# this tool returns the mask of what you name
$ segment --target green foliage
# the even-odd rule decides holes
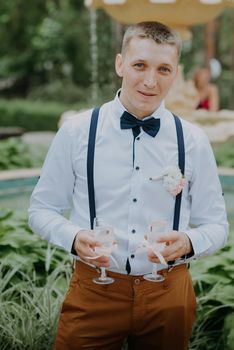
[[[233,312],[227,316],[225,320],[224,329],[224,333],[227,339],[227,349],[229,350],[233,350],[234,348],[234,312]]]
[[[45,0],[25,2],[25,0],[0,1],[0,92],[2,96],[9,97],[22,96],[39,96],[38,88],[42,87],[44,96],[48,91],[47,86],[53,86],[53,91],[61,89],[52,85],[67,83],[67,79],[81,90],[90,88],[92,66],[90,48],[90,15],[82,0]],[[119,42],[122,36],[121,29],[118,34],[116,23],[102,10],[97,10],[98,77],[97,82],[100,89],[104,86],[110,86],[116,90],[117,80],[114,70],[114,58],[119,46]],[[233,10],[226,9],[219,18],[219,25],[217,41],[217,57],[223,66],[222,74],[216,82],[220,89],[222,107],[233,108],[233,92],[234,87],[232,79],[233,53],[232,43],[233,23]],[[204,64],[205,59],[204,54],[205,49],[204,26],[199,25],[192,28],[193,36],[192,40],[184,43],[184,48],[182,54],[182,61],[187,75],[197,66]],[[71,90],[64,89],[64,94],[58,93],[62,97],[62,101],[67,102],[74,101],[70,97]],[[53,100],[57,101],[58,97],[54,93]],[[78,99],[83,95],[78,93]]]
[[[0,349],[5,350],[26,350],[30,349],[39,350],[47,350],[51,348],[55,334],[60,306],[67,288],[71,273],[71,261],[67,254],[62,251],[52,247],[31,232],[24,217],[20,214],[1,209],[0,214],[0,305],[1,310],[0,317]],[[233,231],[230,236],[229,244],[218,253],[208,258],[191,263],[191,272],[197,296],[198,310],[193,335],[190,346],[190,350],[233,350],[234,306],[234,238]],[[126,343],[123,349],[127,349]]]
[[[233,232],[231,232],[230,237],[229,244],[219,252],[209,258],[200,260],[191,264],[191,272],[197,297],[197,302],[198,306],[197,313],[197,318],[194,327],[190,350],[233,350],[233,344],[230,339],[233,339],[233,329],[231,326],[233,321],[234,309],[234,241]]]
[[[71,262],[67,254],[62,251],[52,247],[37,236],[32,233],[27,224],[26,220],[19,215],[15,214],[8,210],[0,210],[0,217],[0,306],[1,310],[0,317],[0,348],[3,350],[7,349],[12,350],[26,350],[30,349],[39,350],[48,350],[52,345],[55,334],[60,305],[64,296],[71,274]]]
[[[91,104],[90,97],[90,88],[80,87],[68,80],[64,81],[60,80],[54,80],[53,82],[42,85],[32,88],[27,98],[33,101],[45,101],[49,102],[51,101],[55,101],[60,104],[62,100],[66,104],[73,104],[78,102],[89,103]]]
[[[11,138],[7,140],[5,140],[0,142],[0,155],[1,153],[0,162],[0,170],[5,170],[19,168],[27,168],[32,167],[32,162],[30,158],[29,151],[29,147],[19,139],[15,138]]]
[[[1,99],[0,102],[0,125],[5,126],[19,126],[24,128],[25,130],[30,131],[49,130],[56,131],[59,119],[61,115],[64,111],[68,110],[67,106],[57,103],[53,103],[35,102],[23,100],[5,100]]]
[[[233,52],[234,48],[233,44],[234,22],[233,18],[234,18],[233,12],[234,10],[226,9],[225,10],[222,16],[220,16],[220,26],[221,30],[219,30],[218,34],[217,45],[218,57],[222,65],[222,73],[220,77],[217,82],[221,96],[221,107],[225,108],[234,109],[234,102],[232,97],[234,92],[233,71]]]
[[[22,0],[11,0],[6,2],[0,1],[0,39],[1,43],[0,54],[0,77],[5,78],[12,76],[16,77],[19,81],[19,85],[23,86],[30,77],[33,72],[33,66],[32,62],[37,59],[35,53],[31,46],[31,42],[38,24],[42,20],[45,10],[45,5],[46,1],[34,2],[30,2],[28,3]]]
[[[58,101],[61,96],[64,103],[74,101],[74,98],[70,99],[70,94],[75,97],[76,92],[78,100],[85,95],[81,93],[91,85],[91,71],[92,67],[90,49],[90,18],[89,11],[84,6],[84,1],[64,0],[43,0],[39,2],[32,1],[27,5],[24,0],[12,0],[5,3],[0,2],[0,40],[2,44],[0,48],[0,89],[2,96],[12,97],[17,96],[39,96],[37,88],[44,90],[48,86],[54,90],[59,90],[59,96],[53,93],[52,100]],[[113,66],[115,53],[113,49],[112,30],[112,20],[102,11],[97,11],[98,15],[97,19],[98,53],[99,58],[98,81],[99,85],[113,83]],[[62,94],[61,85],[65,85],[70,81],[69,90],[65,86]],[[72,92],[72,84],[76,89]]]
[[[0,170],[4,170],[24,168],[37,168],[42,166],[45,157],[48,150],[48,146],[43,144],[41,145],[33,144],[29,146],[28,144],[24,142],[21,138],[17,137],[13,137],[6,140],[0,141],[0,155],[1,153],[0,162]]]
[[[45,272],[47,274],[56,268],[60,261],[64,260],[67,254],[62,251],[55,248],[51,248],[46,241],[40,239],[40,237],[32,233],[25,218],[22,218],[22,214],[18,213],[14,213],[10,210],[4,209],[0,209],[0,244],[1,248],[0,255],[0,259],[10,266],[14,267],[16,263],[24,265],[24,272],[34,269],[41,274],[42,279]]]
[[[217,164],[219,166],[234,168],[234,138],[231,138],[231,139],[224,143],[218,144],[213,145],[213,148]]]

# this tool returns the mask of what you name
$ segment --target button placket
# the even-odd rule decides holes
[[[136,219],[139,215],[139,206],[140,202],[139,193],[139,187],[141,186],[140,175],[140,167],[139,150],[139,146],[141,149],[141,145],[139,142],[141,138],[139,135],[135,140],[135,146],[134,144],[135,149],[133,170],[131,180],[130,206],[129,215],[129,232],[128,230],[129,238],[128,251],[129,261],[131,266],[131,270],[134,271],[136,268],[137,260],[135,254],[137,247],[137,243],[135,235],[137,232],[135,225],[136,225]]]

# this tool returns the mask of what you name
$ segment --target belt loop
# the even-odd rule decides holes
[[[164,271],[163,269],[161,273],[162,275],[165,279],[166,280],[168,272],[168,269],[164,269]],[[160,274],[160,271],[159,272]]]

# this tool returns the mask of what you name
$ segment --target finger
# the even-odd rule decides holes
[[[159,259],[151,249],[149,249],[148,252],[148,260],[154,263],[160,263],[160,260]]]
[[[183,250],[181,250],[181,248],[176,250],[175,249],[171,252],[168,252],[170,253],[164,255],[165,260],[167,260],[167,261],[180,259],[180,258],[183,254]]]
[[[181,242],[177,242],[165,248],[165,249],[160,252],[166,261],[169,261],[179,259],[183,254],[183,250],[181,250],[182,245]],[[152,250],[149,249],[148,254],[148,258],[151,262],[155,263],[159,263],[160,261],[159,259]]]
[[[80,257],[82,260],[83,261],[89,264],[95,265],[97,267],[104,267],[108,268],[110,265],[109,261],[105,261],[105,262],[103,261],[91,260],[86,257]]]
[[[97,240],[95,238],[93,231],[81,231],[78,233],[78,237],[77,237],[79,242],[81,243],[79,244],[85,244],[93,246],[94,245],[99,244]]]
[[[93,264],[98,267],[104,267],[108,268],[110,266],[110,262],[109,258],[105,259],[107,258],[103,259],[99,258],[96,260],[92,261],[92,265]]]
[[[110,258],[105,256],[101,256],[96,259],[94,260],[102,264],[109,264]]]
[[[179,256],[183,254],[184,248],[184,243],[182,241],[178,241],[176,242],[171,244],[165,247],[163,251],[161,252],[165,259],[167,257],[175,254]]]
[[[79,254],[79,255],[83,261],[84,260],[90,264],[96,265],[97,263],[101,266],[105,267],[109,267],[110,263],[110,258],[106,256],[97,256],[97,254],[96,252],[94,257],[90,255],[85,255]]]
[[[156,256],[156,255],[150,248],[147,253],[149,259],[150,258],[155,258]]]
[[[153,263],[158,263],[156,264],[160,263],[160,259],[159,261],[158,257],[154,256],[155,257],[149,257],[148,255],[148,260]]]
[[[168,243],[176,241],[180,238],[179,232],[178,234],[178,231],[170,231],[172,232],[161,235],[157,238],[157,242],[170,242]]]
[[[100,246],[100,243],[93,237],[85,237],[87,238],[82,238],[79,240],[81,245],[82,244],[83,244],[91,246],[91,247]]]
[[[94,250],[95,249],[92,249],[88,246],[84,245],[80,245],[77,249],[77,253],[79,256],[88,257],[94,257],[98,255]]]

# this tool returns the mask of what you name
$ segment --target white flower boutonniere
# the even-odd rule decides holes
[[[180,168],[177,166],[168,166],[164,168],[162,172],[159,176],[154,178],[150,178],[151,181],[162,180],[164,188],[171,194],[175,196],[181,192],[184,187],[186,183],[186,181],[184,177],[181,172]]]

